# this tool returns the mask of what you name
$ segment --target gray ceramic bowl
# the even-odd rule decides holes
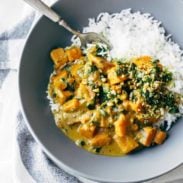
[[[135,182],[150,179],[165,173],[180,165],[183,161],[183,121],[181,120],[173,127],[170,133],[170,138],[161,146],[139,152],[135,154],[123,157],[110,157],[93,155],[79,148],[59,131],[55,125],[52,115],[49,108],[48,101],[46,97],[46,91],[50,73],[52,72],[52,63],[49,57],[49,53],[52,48],[59,46],[64,47],[70,44],[71,35],[67,31],[53,23],[43,16],[38,22],[32,31],[28,39],[23,53],[20,67],[19,78],[20,96],[25,118],[31,132],[35,138],[41,145],[48,156],[59,166],[75,176],[82,176],[92,180],[104,182]],[[82,0],[61,0],[52,7],[58,12],[75,28],[81,30],[83,26],[87,26],[89,17],[96,17],[99,13],[104,11],[112,13],[121,11],[122,9],[131,8],[136,11],[137,10],[150,13],[162,22],[168,33],[172,34],[174,39],[183,49],[183,2],[180,0],[119,0],[94,0],[90,1]]]

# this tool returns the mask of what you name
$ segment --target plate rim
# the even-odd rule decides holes
[[[29,131],[35,140],[40,146],[41,148],[46,154],[57,166],[73,176],[77,178],[78,177],[83,177],[89,180],[106,183],[119,183],[119,181],[112,181],[108,179],[102,179],[89,175],[86,174],[72,168],[65,164],[51,153],[46,147],[40,140],[36,134],[31,126],[25,111],[24,108],[24,103],[23,105],[21,86],[20,81],[20,77],[23,60],[24,54],[29,41],[33,32],[42,19],[46,17],[43,15],[42,15],[31,25],[31,29],[29,31],[28,35],[26,36],[26,40],[23,48],[18,69],[18,93],[19,97],[18,97],[20,104],[20,108],[27,127]],[[162,176],[165,175],[179,167],[183,164],[183,159],[182,162],[178,163],[173,167],[172,168],[168,168],[164,171],[161,172],[155,176],[146,177],[143,179],[136,180],[132,181],[120,181],[120,183],[135,183],[144,181],[148,181]],[[59,0],[58,0],[50,6],[53,8],[55,8],[59,2]]]

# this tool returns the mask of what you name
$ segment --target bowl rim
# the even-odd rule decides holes
[[[65,171],[71,175],[77,178],[82,177],[89,180],[97,182],[106,183],[119,183],[119,181],[113,181],[103,178],[105,179],[101,179],[90,175],[88,175],[70,167],[54,156],[39,139],[31,126],[25,111],[23,102],[22,95],[20,80],[20,76],[23,60],[24,55],[25,51],[30,39],[31,39],[31,35],[36,27],[45,16],[43,15],[42,15],[32,24],[28,34],[26,37],[26,40],[23,48],[18,69],[18,98],[20,105],[20,109],[22,113],[24,119],[29,131],[35,140],[40,146],[43,151],[57,166]],[[182,162],[179,163],[174,166],[173,167],[161,172],[155,176],[146,177],[143,179],[133,181],[123,182],[125,181],[120,181],[120,183],[135,183],[144,181],[148,181],[162,176],[165,175],[174,170],[182,165],[183,165],[183,159]],[[60,0],[58,0],[49,7],[53,8],[56,7],[59,1]]]

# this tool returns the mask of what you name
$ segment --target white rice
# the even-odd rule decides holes
[[[122,58],[128,59],[144,55],[148,55],[160,60],[161,63],[165,66],[173,73],[175,85],[171,90],[183,94],[183,52],[180,48],[179,45],[173,42],[170,35],[165,36],[165,29],[161,26],[161,22],[155,19],[149,14],[143,14],[139,12],[132,13],[130,9],[126,9],[118,13],[111,14],[105,13],[100,13],[96,19],[90,17],[88,27],[84,27],[83,32],[94,32],[103,34],[110,42],[112,44],[113,48],[110,53],[113,58],[123,59]],[[179,109],[181,113],[175,114],[166,113],[163,119],[160,120],[159,124],[165,123],[163,121],[168,121],[168,128],[170,128],[171,124],[179,117],[183,115],[183,106],[181,103]],[[73,36],[72,40],[74,45],[79,45],[79,40]]]

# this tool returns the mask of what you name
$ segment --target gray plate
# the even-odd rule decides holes
[[[153,178],[171,170],[179,165],[183,162],[183,124],[181,120],[174,126],[170,133],[170,138],[161,146],[142,151],[139,153],[123,157],[109,157],[93,155],[79,148],[56,128],[52,115],[49,108],[48,101],[46,97],[46,91],[50,73],[52,72],[52,63],[49,57],[50,50],[59,46],[64,47],[69,45],[71,36],[68,32],[61,28],[44,17],[36,24],[27,41],[22,57],[19,73],[19,81],[20,95],[22,106],[26,120],[30,130],[35,138],[42,146],[44,150],[53,161],[59,166],[75,176],[82,176],[94,180],[104,182],[135,182]],[[106,11],[112,13],[121,11],[122,9],[131,8],[136,11],[137,10],[150,13],[162,22],[168,32],[172,34],[175,41],[183,48],[183,17],[182,13],[183,7],[183,2],[178,0],[102,0],[94,0],[90,1],[82,0],[63,0],[56,3],[53,7],[58,12],[75,28],[81,30],[83,26],[87,26],[89,17],[95,17],[101,12]]]

